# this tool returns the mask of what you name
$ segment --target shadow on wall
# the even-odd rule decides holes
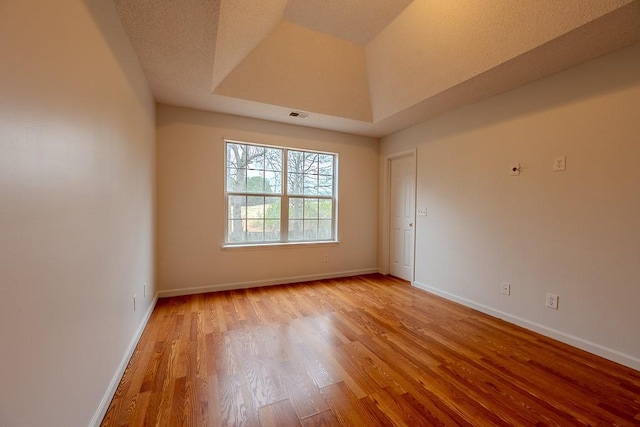
[[[142,107],[142,110],[146,110],[146,106],[149,101],[149,95],[152,90],[144,90],[148,85],[137,56],[126,34],[122,28],[113,2],[96,0],[82,0],[99,30],[103,38],[114,58],[123,70],[129,70],[137,68],[136,72],[129,73],[123,72],[122,77],[126,80],[131,91],[136,97]],[[138,78],[139,81],[131,81],[132,78]],[[150,120],[155,120],[152,116]]]

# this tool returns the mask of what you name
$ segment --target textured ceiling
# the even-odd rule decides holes
[[[455,108],[483,99],[639,41],[640,37],[640,0],[543,0],[514,2],[509,0],[439,1],[425,0],[182,0],[114,0],[122,23],[139,57],[157,102],[373,136],[383,136]],[[308,112],[309,118],[292,118],[287,115],[292,110]]]
[[[288,0],[283,16],[284,20],[307,28],[316,31],[328,34],[361,45],[366,45],[386,27],[412,0]]]

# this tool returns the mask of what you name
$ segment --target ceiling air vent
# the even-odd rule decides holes
[[[303,119],[309,117],[309,114],[307,113],[302,112],[298,111],[291,111],[289,114],[290,117],[302,118]]]

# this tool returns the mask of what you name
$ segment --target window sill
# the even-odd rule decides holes
[[[336,246],[341,242],[332,240],[332,241],[303,242],[272,243],[258,244],[226,244],[222,245],[222,250],[258,250],[281,249],[291,249],[303,247],[328,246]]]

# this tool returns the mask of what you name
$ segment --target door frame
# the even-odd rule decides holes
[[[385,155],[381,160],[383,185],[382,187],[381,208],[382,217],[381,226],[381,236],[380,273],[386,275],[390,274],[391,238],[390,234],[391,232],[390,222],[391,212],[391,164],[392,160],[404,157],[412,157],[414,162],[414,190],[416,194],[414,196],[414,211],[416,210],[417,200],[417,147],[412,149],[406,150]],[[414,285],[415,276],[416,240],[417,221],[414,220],[412,273],[410,282],[413,287]]]

